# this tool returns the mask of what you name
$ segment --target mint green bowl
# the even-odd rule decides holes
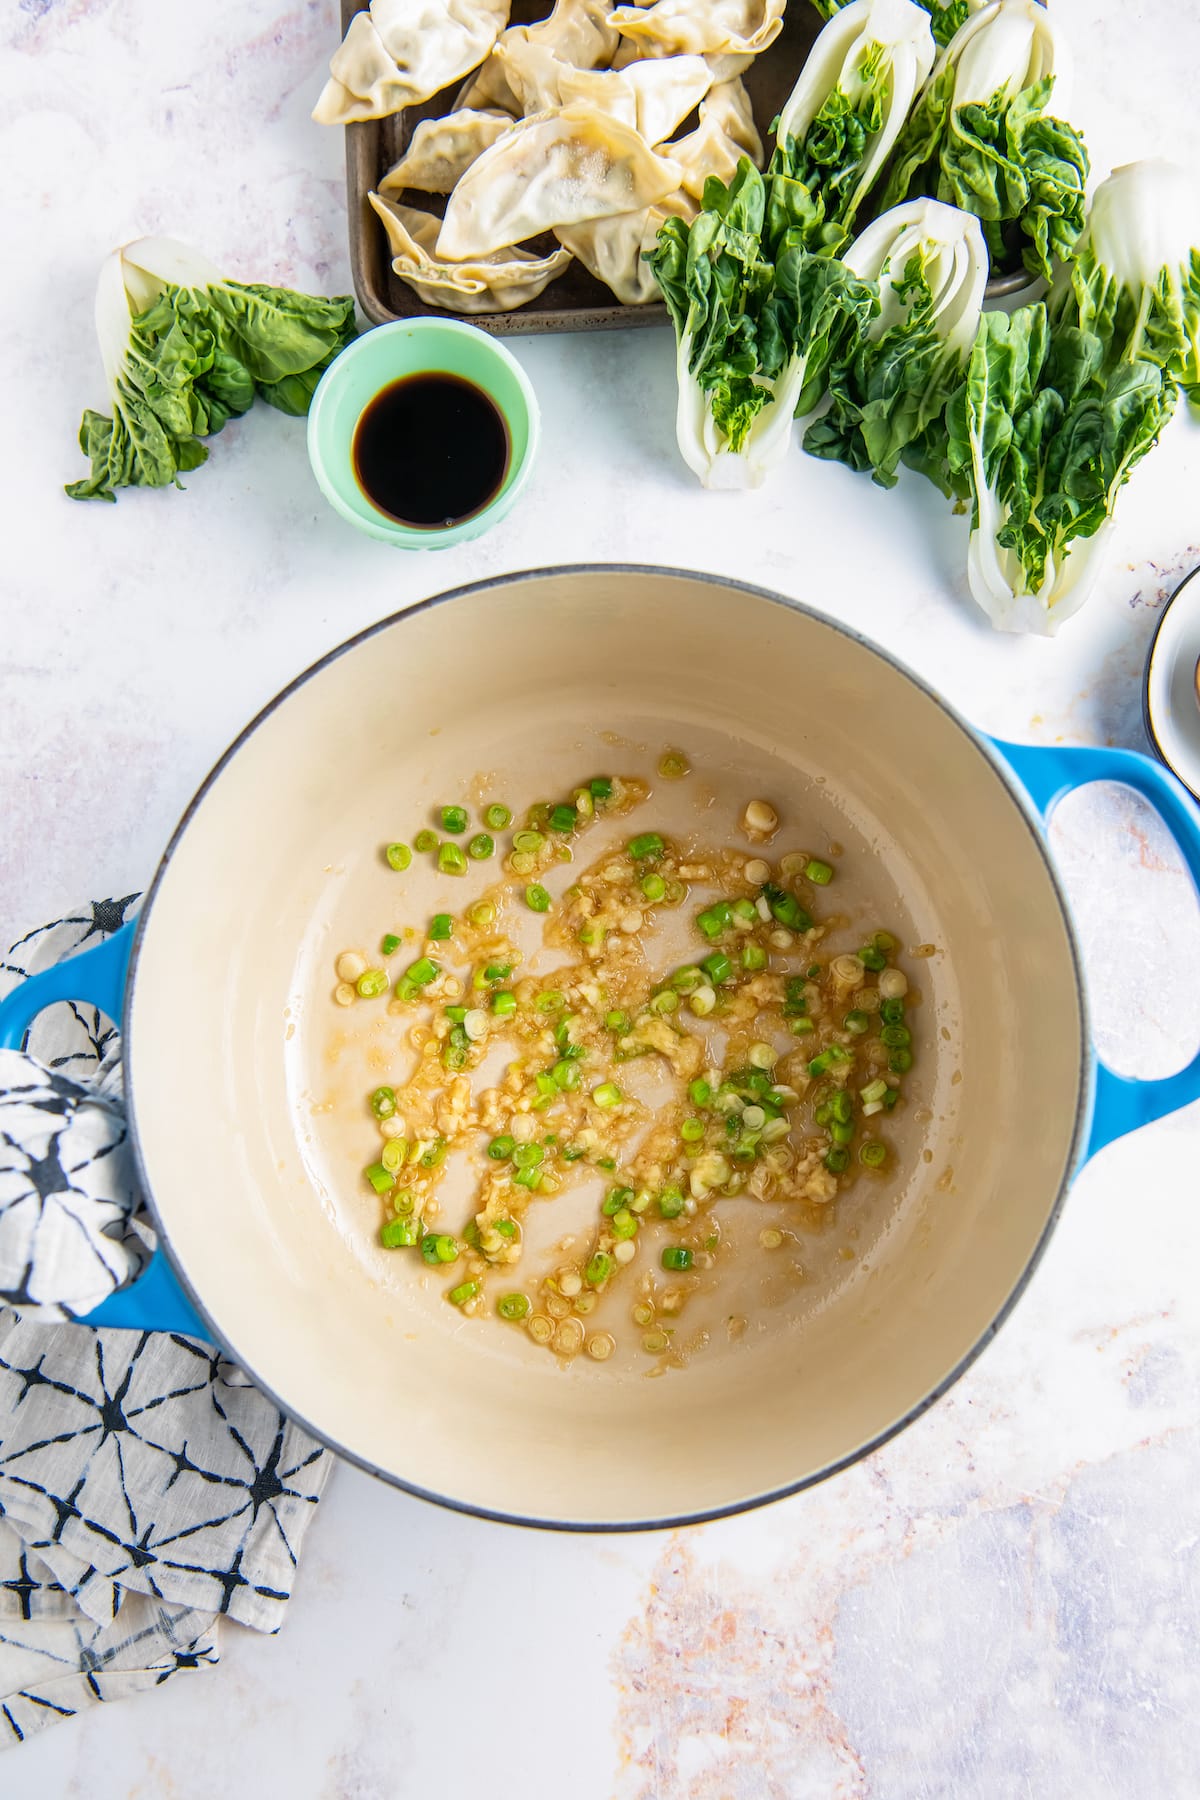
[[[328,368],[317,387],[308,415],[307,443],[311,467],[324,496],[342,517],[371,536],[401,548],[417,550],[440,549],[478,537],[509,512],[529,479],[539,439],[539,411],[534,390],[517,360],[506,347],[477,328],[458,321],[419,317],[378,326],[353,341]],[[360,489],[353,467],[352,447],[356,425],[368,403],[384,388],[403,377],[420,373],[449,373],[468,380],[488,394],[504,415],[510,439],[509,466],[503,485],[493,500],[476,514],[448,528],[424,529],[405,526],[377,508]]]

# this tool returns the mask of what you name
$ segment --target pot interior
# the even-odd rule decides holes
[[[1003,1314],[1050,1223],[1070,1166],[1081,1103],[1084,1027],[1070,932],[1037,835],[981,748],[950,714],[879,654],[810,613],[721,581],[659,571],[595,569],[511,578],[424,606],[358,640],[294,686],[234,749],[181,827],[160,874],[137,959],[128,1025],[133,1116],[146,1177],[178,1265],[230,1352],[294,1414],[348,1455],[415,1488],[467,1507],[543,1523],[622,1525],[692,1517],[747,1503],[815,1477],[894,1429],[949,1378]],[[412,837],[441,803],[486,794],[519,811],[601,772],[650,776],[665,746],[684,748],[694,771],[686,782],[661,784],[635,819],[730,843],[747,798],[771,798],[783,821],[772,849],[845,847],[821,910],[845,915],[844,949],[881,924],[932,956],[900,959],[918,992],[908,1104],[889,1122],[893,1172],[858,1181],[820,1229],[798,1229],[770,1256],[756,1243],[764,1208],[748,1198],[719,1203],[738,1248],[688,1322],[678,1363],[653,1376],[620,1282],[594,1318],[619,1340],[611,1362],[563,1364],[516,1329],[460,1315],[417,1255],[378,1248],[379,1204],[360,1173],[380,1147],[363,1096],[383,1079],[403,1079],[408,1023],[375,1004],[341,1009],[331,1001],[337,953],[462,905],[495,874],[441,877],[421,858],[402,876],[383,864],[382,844]],[[586,1234],[604,1188],[598,1171],[535,1210],[528,1253]],[[468,1183],[445,1187],[446,1229],[466,1222]],[[577,857],[584,864],[629,828],[598,824]],[[690,910],[662,967],[683,956]]]

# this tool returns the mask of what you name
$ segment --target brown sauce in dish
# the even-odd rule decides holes
[[[401,524],[420,529],[445,529],[477,514],[497,496],[509,469],[510,447],[507,425],[497,405],[482,389],[453,374],[432,372],[408,376],[388,385],[369,403],[358,420],[353,439],[353,467],[361,490],[376,508]]]

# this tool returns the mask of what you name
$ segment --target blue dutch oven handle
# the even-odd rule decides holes
[[[31,1023],[44,1008],[59,1001],[74,1001],[94,1006],[115,1021],[120,1020],[135,927],[132,920],[100,943],[26,979],[0,1003],[0,1048],[21,1049]],[[137,1280],[111,1295],[79,1323],[110,1328],[172,1331],[211,1342],[211,1332],[197,1316],[160,1245]]]
[[[1153,806],[1167,826],[1200,894],[1200,810],[1181,783],[1159,763],[1133,750],[1099,747],[1032,746],[991,739],[993,746],[1021,783],[1044,821],[1066,793],[1098,781],[1116,782],[1135,790]],[[1090,1133],[1084,1154],[1085,1160],[1116,1138],[1175,1111],[1200,1098],[1200,1052],[1184,1069],[1168,1077],[1145,1081],[1119,1075],[1096,1057],[1094,1104]]]

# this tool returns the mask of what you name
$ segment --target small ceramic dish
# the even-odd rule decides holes
[[[317,388],[309,411],[307,439],[311,467],[325,497],[344,519],[370,535],[398,547],[415,550],[441,549],[479,536],[507,514],[530,479],[539,437],[539,408],[532,386],[512,351],[477,328],[458,321],[420,317],[378,327],[357,338],[329,367]],[[455,375],[483,390],[500,410],[507,428],[510,448],[507,472],[495,497],[477,512],[448,527],[427,529],[406,525],[379,509],[364,492],[354,472],[353,446],[356,427],[366,407],[385,388],[406,376],[431,373]]]
[[[1150,644],[1143,686],[1143,714],[1146,731],[1154,752],[1200,800],[1200,693],[1197,688],[1197,671],[1200,664],[1200,583],[1197,569],[1183,579],[1166,605]]]

